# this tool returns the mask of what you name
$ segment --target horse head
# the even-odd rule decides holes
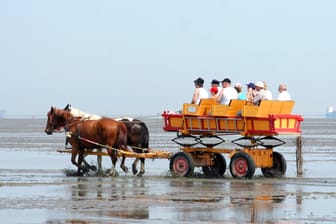
[[[69,118],[69,113],[66,112],[66,111],[58,109],[55,107],[51,107],[50,111],[47,114],[47,118],[48,118],[45,130],[46,134],[50,135],[55,131],[53,130],[58,130],[64,127],[66,123],[66,122]]]

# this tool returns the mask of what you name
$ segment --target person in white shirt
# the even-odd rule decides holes
[[[256,91],[256,95],[253,99],[253,104],[255,105],[259,105],[262,99],[263,100],[272,100],[272,95],[270,91],[266,90],[265,91],[265,86],[264,82],[260,81],[259,81],[255,83]]]
[[[191,103],[194,104],[199,104],[201,99],[208,98],[209,98],[209,95],[206,89],[204,88],[203,87],[204,81],[200,76],[198,79],[194,80],[195,90],[193,94],[193,97]]]
[[[222,104],[227,105],[230,103],[231,99],[238,99],[238,94],[236,90],[231,86],[231,81],[229,78],[225,78],[222,82],[222,85],[223,87],[219,93],[217,97],[217,102],[221,103]]]
[[[287,100],[291,100],[291,97],[287,90],[287,88],[286,84],[280,84],[278,90],[279,91],[278,100],[286,101]]]
[[[266,90],[267,97],[265,97],[269,100],[272,100],[273,99],[271,91],[268,90],[267,85],[265,81],[263,81],[264,87],[265,92]]]

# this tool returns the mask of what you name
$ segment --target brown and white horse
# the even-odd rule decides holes
[[[131,147],[133,151],[139,153],[143,153],[148,152],[149,148],[149,131],[145,123],[140,120],[132,118],[126,117],[122,117],[120,118],[115,118],[115,120],[123,122],[127,128],[127,145]],[[81,117],[82,119],[97,120],[102,118],[102,116],[85,112],[79,109],[75,108],[69,104],[63,109],[69,111],[70,111],[73,116]],[[136,158],[132,165],[132,171],[134,175],[141,176],[145,173],[145,158]],[[102,160],[101,155],[97,157],[98,169],[98,173],[101,169],[101,164]],[[141,162],[140,171],[137,170],[137,165],[140,159]],[[85,160],[83,161],[87,164]]]
[[[125,124],[109,118],[102,118],[98,120],[87,120],[75,117],[68,111],[55,108],[56,107],[51,107],[51,108],[47,115],[48,119],[45,130],[46,133],[50,135],[56,130],[62,127],[63,123],[65,125],[65,129],[70,133],[69,141],[72,146],[72,152],[71,161],[78,169],[76,174],[81,175],[83,168],[81,165],[84,157],[84,150],[87,149],[87,150],[105,147],[111,159],[112,163],[110,174],[112,176],[117,176],[118,174],[115,168],[117,160],[117,150],[122,150],[129,151],[127,147],[127,128]],[[123,156],[120,167],[127,173],[127,168],[125,165],[125,158]],[[95,144],[93,143],[98,143],[100,147]],[[77,154],[79,159],[76,161]]]

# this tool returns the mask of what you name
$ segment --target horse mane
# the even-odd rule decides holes
[[[95,120],[101,119],[103,117],[95,114],[91,114],[83,111],[77,108],[72,107],[70,104],[66,104],[68,105],[63,109],[71,113],[72,116],[76,117],[80,117],[84,119]]]
[[[120,117],[118,118],[114,118],[114,120],[119,121],[128,121],[133,122],[131,121],[136,121],[136,119],[135,118],[127,117]]]

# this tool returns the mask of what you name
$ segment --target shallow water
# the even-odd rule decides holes
[[[334,171],[336,167],[336,120],[316,119],[306,119],[302,125],[303,131],[303,145],[304,173],[302,178],[296,178],[295,149],[295,138],[284,136],[280,138],[287,143],[275,149],[284,155],[287,161],[287,170],[286,177],[281,179],[264,179],[259,169],[251,180],[233,180],[228,169],[223,177],[218,179],[192,178],[173,178],[169,173],[169,163],[167,159],[146,160],[146,174],[141,178],[134,177],[131,173],[125,174],[118,168],[120,176],[115,178],[105,177],[81,177],[67,176],[64,170],[74,170],[69,154],[62,154],[55,151],[64,147],[64,133],[59,133],[49,136],[43,132],[46,120],[42,119],[29,120],[6,119],[0,121],[0,203],[0,217],[2,223],[153,223],[178,223],[201,222],[220,223],[226,222],[235,223],[280,223],[314,223],[318,222],[333,223],[336,218],[336,175]],[[160,118],[142,118],[148,124],[151,134],[150,147],[156,149],[178,151],[178,147],[171,140],[177,134],[163,132]],[[104,168],[110,168],[110,161],[106,156],[103,160]],[[236,147],[229,143],[233,137],[228,135],[225,147]],[[88,161],[96,164],[96,157],[89,156]],[[127,159],[129,168],[133,159]],[[229,159],[225,153],[227,164]],[[202,171],[196,169],[196,174]]]

